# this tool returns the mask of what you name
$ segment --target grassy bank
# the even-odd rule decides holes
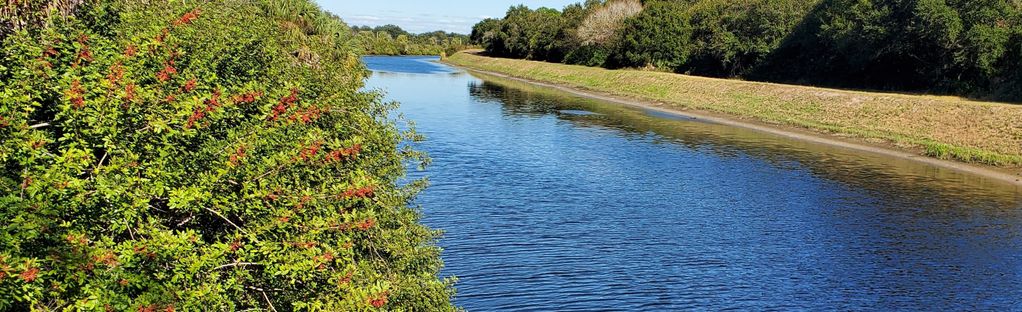
[[[1022,106],[971,101],[959,98],[863,92],[696,77],[667,73],[631,70],[616,70],[530,61],[486,57],[470,53],[458,53],[445,61],[463,67],[619,96],[651,101],[665,108],[681,110],[702,110],[763,122],[797,127],[870,141],[888,143],[905,149],[921,149],[923,154],[936,158],[1013,168],[1022,167]]]

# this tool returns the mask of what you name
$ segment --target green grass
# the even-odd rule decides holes
[[[638,70],[610,70],[599,68],[520,60],[492,58],[470,53],[458,53],[448,58],[445,62],[467,68],[504,74],[509,76],[659,103],[666,108],[681,110],[701,110],[769,123],[796,127],[872,141],[879,140],[903,148],[916,148],[922,154],[934,158],[1009,168],[1022,168],[1022,116],[1022,106],[1006,104],[972,101],[963,98],[866,92],[708,78]]]

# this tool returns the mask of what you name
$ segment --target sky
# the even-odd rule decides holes
[[[585,0],[446,0],[436,1],[414,0],[315,0],[318,4],[328,11],[338,15],[348,24],[354,26],[379,26],[389,24],[395,24],[412,33],[419,33],[437,30],[467,34],[471,32],[471,27],[482,19],[493,17],[502,18],[510,6],[524,4],[531,8],[548,7],[560,9],[569,4]]]

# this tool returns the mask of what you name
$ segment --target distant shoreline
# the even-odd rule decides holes
[[[442,62],[476,73],[508,79],[559,90],[579,96],[658,111],[762,132],[789,138],[903,159],[907,159],[936,166],[985,177],[1017,186],[1022,186],[1022,172],[1015,163],[998,166],[935,158],[924,155],[927,151],[918,146],[905,146],[904,142],[888,140],[877,142],[877,138],[872,136],[860,136],[832,131],[822,132],[831,129],[782,123],[752,114],[744,114],[731,111],[714,111],[701,107],[692,107],[652,100],[633,90],[627,90],[634,84],[624,84],[612,93],[595,88],[583,87],[584,83],[577,83],[570,81],[580,77],[587,79],[622,79],[619,71],[595,69],[601,73],[585,72],[572,72],[574,68],[587,69],[585,67],[520,60],[492,58],[473,54],[459,53]],[[746,82],[676,75],[680,79],[708,80],[718,84],[750,84]],[[656,84],[655,79],[670,74],[634,71],[623,71],[630,75],[653,76],[651,82]],[[791,89],[800,89],[827,92],[832,90],[808,87],[767,84],[760,84],[767,87],[774,86]],[[975,104],[980,105],[995,105],[997,112],[1011,107],[1022,115],[1022,107],[1014,107],[1004,104]],[[879,97],[914,97],[905,95],[877,94]],[[757,94],[741,94],[732,96],[757,97],[769,92]],[[723,97],[736,90],[722,90],[717,96]],[[551,79],[552,74],[548,71],[556,70],[561,79]],[[917,96],[922,100],[932,101],[934,97]],[[839,90],[831,91],[839,93],[864,93]],[[687,95],[687,90],[679,90],[681,95]],[[1018,155],[1004,155],[1006,160]]]

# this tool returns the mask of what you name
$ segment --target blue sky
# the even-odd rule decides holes
[[[532,8],[545,6],[560,9],[566,5],[585,0],[447,0],[435,1],[413,0],[316,0],[323,8],[340,16],[350,25],[358,26],[362,25],[377,26],[388,24],[395,24],[410,32],[417,33],[439,30],[468,34],[473,24],[487,17],[503,17],[508,8],[513,5],[524,4]]]

